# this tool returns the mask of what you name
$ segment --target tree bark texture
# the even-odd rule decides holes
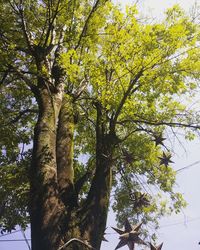
[[[73,148],[74,141],[73,137],[74,133],[74,105],[72,97],[64,93],[64,88],[62,87],[55,92],[49,90],[45,84],[40,84],[36,96],[39,109],[39,114],[37,123],[35,127],[34,136],[33,154],[30,175],[31,192],[30,201],[31,230],[32,244],[32,250],[57,250],[69,240],[75,238],[86,241],[96,249],[100,249],[101,243],[106,225],[112,178],[112,172],[111,168],[112,162],[112,154],[114,149],[113,136],[105,131],[105,118],[101,106],[97,106],[96,135],[96,169],[91,184],[90,190],[85,202],[81,207],[78,203],[78,195],[74,187]],[[75,241],[66,249],[75,250],[86,249],[88,248]]]
[[[73,146],[74,124],[74,114],[72,102],[72,98],[68,95],[64,95],[62,104],[58,119],[57,138],[56,152],[57,166],[57,174],[59,194],[62,200],[67,207],[69,201],[73,202],[74,192],[74,180],[73,157]]]
[[[59,221],[63,212],[63,206],[59,200],[58,193],[57,175],[56,152],[56,123],[58,118],[59,108],[54,107],[61,105],[61,100],[56,100],[56,96],[52,96],[49,92],[47,88],[42,88],[37,95],[39,110],[39,114],[37,123],[35,127],[33,151],[31,169],[31,174],[30,178],[31,184],[31,198],[30,203],[31,225],[32,249],[35,250],[45,249],[51,250],[56,249],[59,245]]]
[[[112,184],[112,156],[114,148],[114,144],[112,139],[112,135],[106,133],[105,124],[105,119],[106,119],[100,104],[95,105],[97,109],[96,132],[96,170],[91,186],[85,206],[83,209],[84,212],[83,219],[82,235],[84,235],[84,238],[89,239],[92,246],[96,249],[100,249],[101,244],[106,226],[107,217],[110,197],[111,188]]]

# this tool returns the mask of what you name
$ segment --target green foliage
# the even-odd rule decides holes
[[[101,1],[98,9],[87,19],[92,10],[92,5],[90,0],[76,1],[69,1],[65,0],[57,1],[49,8],[50,1],[40,1],[26,0],[21,5],[19,1],[6,1],[0,0],[0,21],[2,25],[0,29],[0,80],[0,110],[1,114],[0,169],[1,182],[0,187],[0,199],[3,205],[0,214],[0,228],[10,231],[18,224],[24,227],[28,222],[28,173],[30,161],[30,154],[26,155],[27,145],[32,145],[33,132],[36,121],[37,109],[33,95],[33,90],[38,78],[42,76],[49,83],[49,88],[54,86],[55,80],[52,63],[58,63],[62,68],[64,76],[65,92],[73,97],[75,108],[79,114],[79,119],[77,124],[74,138],[75,156],[74,164],[76,181],[89,171],[90,177],[83,187],[80,198],[84,199],[90,187],[90,179],[94,175],[96,146],[96,101],[102,105],[104,130],[106,136],[113,129],[119,142],[112,157],[113,167],[113,185],[114,199],[113,208],[120,224],[127,217],[131,217],[135,221],[142,217],[145,223],[152,222],[157,226],[157,220],[166,213],[173,211],[179,212],[185,204],[181,195],[173,192],[175,181],[175,173],[171,166],[160,165],[159,157],[168,149],[162,145],[155,146],[154,138],[156,134],[164,134],[167,127],[188,127],[186,138],[193,139],[193,133],[190,129],[198,126],[199,118],[194,111],[188,110],[186,103],[180,101],[179,97],[185,98],[196,90],[200,73],[199,28],[177,5],[167,11],[165,21],[151,24],[139,21],[136,6],[127,8],[125,13],[109,2]],[[45,61],[42,68],[38,72],[34,56],[43,61],[44,48],[51,48],[50,52],[45,55]],[[63,38],[62,45],[63,51],[54,62],[52,58],[62,34]],[[137,207],[136,202],[140,194],[146,193],[147,202]],[[27,39],[38,52],[36,56],[31,54]],[[87,155],[89,159],[84,165],[80,160],[80,155]],[[160,193],[168,194],[169,202],[160,196]],[[26,26],[19,21],[22,11]],[[23,29],[27,29],[28,38],[24,36]],[[154,192],[149,191],[149,186]],[[48,21],[52,21],[50,27]]]
[[[154,135],[158,133],[165,133],[166,126],[173,127],[185,127],[190,124],[198,127],[199,121],[198,115],[187,109],[186,102],[179,102],[180,98],[188,97],[196,87],[199,75],[199,64],[197,59],[194,60],[194,54],[200,53],[197,45],[199,31],[197,27],[177,5],[166,13],[166,18],[161,24],[145,24],[138,22],[136,8],[127,9],[126,13],[121,12],[115,5],[112,9],[105,28],[105,35],[100,36],[98,57],[95,62],[91,64],[89,73],[91,87],[87,94],[92,99],[100,100],[105,113],[104,122],[105,131],[109,133],[110,125],[113,117],[117,116],[115,127],[116,136],[122,141],[120,145],[116,150],[113,157],[114,189],[114,199],[113,208],[117,215],[117,219],[121,225],[127,217],[135,221],[141,218],[145,223],[152,222],[157,226],[158,219],[166,213],[177,212],[186,205],[181,194],[173,192],[176,174],[172,167],[161,165],[158,159],[165,148],[160,145],[156,147],[153,141]],[[134,193],[138,192],[149,194],[150,204],[135,208]],[[93,149],[87,147],[92,143],[93,137],[87,135],[90,129],[81,130],[81,135],[89,141],[85,146],[85,153],[94,154]],[[86,112],[89,121],[94,121],[95,115],[91,106]],[[127,151],[132,159],[130,163],[124,160],[123,149]],[[186,133],[187,139],[194,139],[192,130]],[[163,197],[165,193],[169,194],[167,198],[160,198],[160,190]],[[88,101],[82,101],[82,106],[87,106]]]
[[[6,231],[11,232],[11,230],[15,229],[15,225],[20,225],[24,230],[29,222],[28,195],[29,197],[29,167],[31,156],[31,151],[27,151],[29,152],[23,154],[23,158],[15,163],[7,165],[1,164],[0,171],[0,191],[1,189],[0,196],[1,203],[0,210],[0,227],[2,233]]]

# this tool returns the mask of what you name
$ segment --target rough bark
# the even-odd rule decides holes
[[[58,182],[59,194],[62,200],[66,206],[76,205],[72,202],[77,202],[72,198],[75,198],[74,189],[74,180],[73,157],[73,148],[74,122],[74,118],[73,103],[72,99],[69,95],[65,94],[63,98],[62,104],[58,119],[57,140],[56,150],[57,168],[57,176]]]
[[[86,200],[84,204],[80,207],[72,205],[72,201],[70,201],[66,207],[66,212],[65,223],[63,229],[64,234],[62,240],[62,244],[63,244],[73,238],[76,238],[87,242],[96,249],[100,249],[101,244],[105,229],[106,225],[110,194],[111,189],[112,175],[112,154],[114,149],[114,145],[115,137],[110,134],[107,134],[105,130],[105,118],[102,109],[101,105],[97,105],[96,137],[96,171],[92,180],[91,187]],[[88,248],[77,242],[73,242],[67,249],[72,250],[77,250],[88,249]],[[68,171],[66,167],[63,173],[65,177],[65,171]]]
[[[87,202],[85,209],[85,217],[83,220],[84,227],[81,230],[84,238],[88,239],[91,245],[97,249],[100,249],[101,244],[106,226],[107,217],[111,187],[112,177],[111,162],[106,157],[102,156],[106,153],[111,152],[111,150],[105,150],[105,148],[101,148],[100,153],[102,155],[98,155],[96,161],[97,161],[96,166],[97,167],[96,171],[88,197]]]
[[[59,221],[63,213],[63,207],[58,198],[57,176],[56,163],[56,123],[59,111],[59,107],[61,104],[61,99],[62,93],[57,93],[57,95],[51,94],[47,88],[44,87],[38,88],[37,99],[39,107],[39,114],[37,123],[35,127],[33,149],[30,178],[31,189],[30,206],[32,250],[55,250],[59,244],[60,237],[59,226]]]
[[[72,99],[67,95],[63,95],[62,87],[59,93],[49,93],[48,88],[42,88],[38,90],[37,99],[40,112],[35,129],[34,140],[33,153],[31,169],[31,204],[30,202],[31,222],[32,250],[56,250],[70,239],[75,238],[82,240],[87,240],[91,246],[99,250],[106,225],[112,178],[112,157],[115,138],[111,133],[107,133],[105,129],[105,119],[101,105],[97,105],[96,138],[96,171],[92,181],[90,190],[85,203],[82,207],[78,207],[77,200],[77,195],[74,188],[73,151],[74,117]],[[79,250],[85,247],[79,243],[75,242],[67,248],[73,250]]]
[[[63,71],[57,71],[59,75],[56,79],[54,88],[50,82],[46,82],[45,77],[40,77],[42,68],[40,59],[37,65],[39,74],[37,90],[35,93],[39,109],[39,114],[34,133],[34,141],[30,177],[31,190],[30,205],[32,250],[56,250],[70,239],[75,238],[88,241],[90,245],[99,250],[106,225],[112,178],[112,171],[111,169],[115,138],[111,132],[106,131],[105,116],[103,109],[99,103],[96,104],[97,111],[96,130],[96,169],[86,201],[82,207],[78,207],[77,200],[78,195],[74,185],[73,152],[74,116],[74,105],[73,100],[69,95],[64,94]],[[76,250],[84,249],[82,244],[75,242],[67,249]]]
[[[114,136],[106,133],[105,124],[105,117],[100,104],[96,104],[97,110],[96,133],[96,170],[86,202],[85,206],[82,211],[84,213],[82,219],[82,225],[81,232],[84,238],[88,240],[92,246],[96,249],[100,249],[101,244],[106,226],[107,216],[108,211],[111,188],[112,182],[112,156],[114,149]]]

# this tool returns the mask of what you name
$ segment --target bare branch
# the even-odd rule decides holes
[[[25,21],[24,14],[24,12],[22,8],[23,7],[17,6],[17,3],[16,6],[18,10],[18,14],[21,20],[22,30],[24,36],[29,50],[30,50],[31,53],[32,51],[32,47],[31,40],[28,34],[27,25]],[[20,5],[22,5],[21,3]]]
[[[8,65],[8,68],[4,71],[2,71],[3,75],[1,80],[0,81],[0,85],[3,85],[5,80],[6,80],[6,79],[10,72],[10,68]]]
[[[138,128],[136,129],[135,129],[129,132],[124,138],[120,139],[120,142],[124,142],[125,141],[132,135],[137,132],[146,131],[146,130],[142,128]]]
[[[83,79],[80,83],[80,85],[76,92],[74,94],[74,99],[77,100],[79,98],[86,88],[88,84],[88,80],[86,79],[87,77]]]
[[[175,122],[159,121],[151,121],[143,119],[128,119],[124,120],[120,122],[117,123],[122,125],[122,124],[130,122],[135,123],[139,123],[139,124],[143,123],[144,124],[156,126],[160,126],[165,125],[171,127],[183,127],[187,128],[200,129],[200,126],[192,123],[188,123],[187,125],[187,123]]]
[[[140,85],[139,85],[134,88],[133,88],[135,84],[142,75],[143,73],[143,69],[142,69],[137,73],[139,74],[136,74],[135,78],[131,80],[128,88],[124,94],[118,107],[114,116],[113,120],[111,122],[111,129],[114,130],[118,117],[119,116],[122,109],[129,95],[133,93],[139,89]]]
[[[10,68],[11,68],[13,73],[14,73],[21,79],[22,79],[31,90],[32,91],[35,93],[36,85],[32,83],[32,80],[31,80],[25,76],[23,72],[11,65],[10,64]]]
[[[22,116],[28,113],[33,113],[37,114],[38,110],[36,109],[26,109],[24,110],[19,112],[19,113],[15,118],[11,120],[8,124],[13,123],[11,124],[18,122],[21,118]]]
[[[67,242],[57,250],[61,250],[64,249],[64,248],[69,246],[71,244],[75,242],[77,242],[83,245],[84,246],[85,246],[89,249],[94,249],[95,250],[95,248],[94,248],[90,245],[88,245],[90,244],[86,242],[88,241],[84,241],[77,238],[73,238]]]
[[[21,231],[25,241],[29,250],[31,250],[31,247],[25,233],[23,229],[22,228],[21,226]]]
[[[78,196],[83,186],[94,173],[92,171],[88,170],[87,171],[87,172],[77,180],[74,186],[75,186],[75,189]]]
[[[76,46],[75,47],[75,51],[79,46],[80,44],[82,39],[86,34],[89,22],[93,14],[96,10],[98,8],[98,4],[99,5],[101,0],[96,0],[96,2],[92,8],[86,20],[85,19],[85,23],[82,30],[81,34],[80,34],[78,42]],[[108,0],[104,1],[106,2]]]
[[[54,14],[52,17],[52,19],[49,23],[49,25],[47,31],[45,40],[44,44],[44,48],[46,46],[49,39],[50,34],[53,33],[53,28],[54,30],[53,24],[59,11],[58,11],[60,4],[60,2],[62,1],[58,0]],[[51,17],[50,18],[50,14],[52,6],[48,6],[49,17],[49,21]],[[53,34],[52,35],[53,37]],[[52,42],[52,39],[51,40]]]

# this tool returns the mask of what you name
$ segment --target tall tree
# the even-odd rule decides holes
[[[198,46],[199,33],[198,26],[176,6],[166,12],[166,19],[161,23],[150,24],[140,21],[135,6],[128,8],[126,14],[107,0],[97,0],[92,3],[88,0],[79,1],[73,0],[39,1],[6,1],[0,0],[1,24],[0,30],[1,100],[0,107],[3,115],[1,131],[1,172],[3,176],[1,196],[2,204],[0,212],[2,230],[12,230],[15,225],[27,226],[30,214],[32,250],[56,250],[70,239],[75,238],[86,241],[92,246],[99,250],[105,229],[111,191],[114,191],[115,201],[113,206],[117,213],[121,222],[127,217],[141,217],[147,222],[155,219],[163,214],[165,204],[162,200],[160,205],[148,193],[144,193],[144,186],[141,181],[158,187],[162,191],[168,193],[172,201],[171,209],[179,210],[184,203],[180,194],[172,192],[175,181],[175,173],[169,165],[172,161],[163,137],[166,127],[180,127],[191,130],[198,129],[199,116],[178,100],[182,96],[188,97],[189,93],[196,87],[199,76],[199,68],[198,57],[200,52]],[[84,249],[77,241],[71,245],[71,249]],[[88,158],[85,164],[81,159],[85,154]]]

